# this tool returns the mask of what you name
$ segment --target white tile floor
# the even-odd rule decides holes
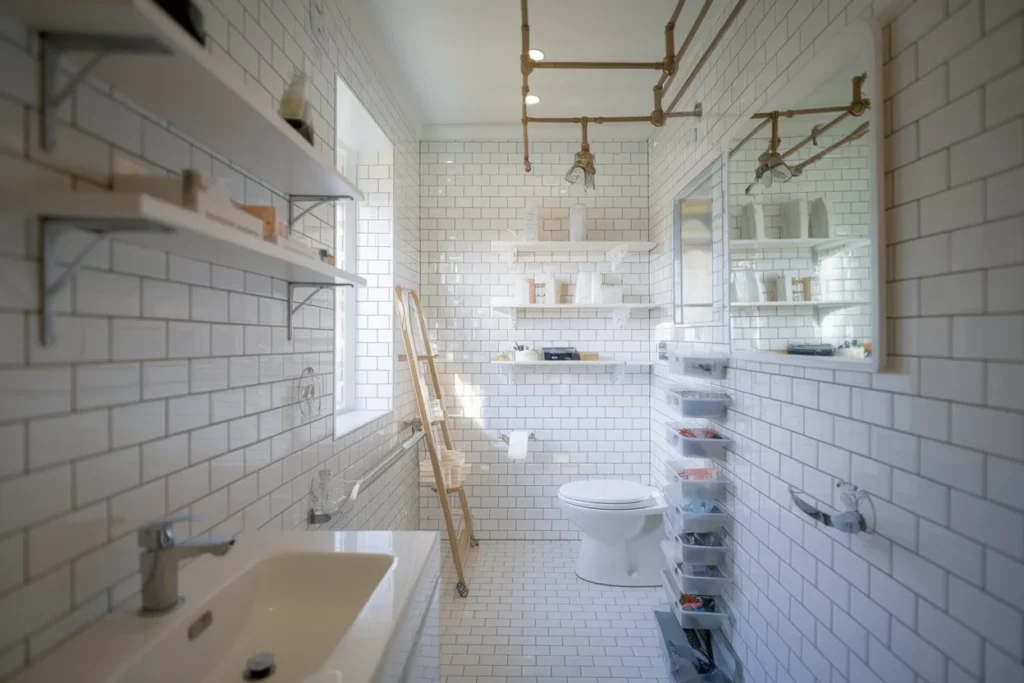
[[[454,570],[448,557],[444,558],[441,610],[441,679],[443,683],[585,683],[601,681],[646,682],[667,680],[659,651],[658,630],[650,608],[665,602],[662,588],[614,588],[590,584],[577,578],[573,570],[578,542],[535,541],[484,541],[471,551],[467,571],[470,594],[466,599],[456,596]]]

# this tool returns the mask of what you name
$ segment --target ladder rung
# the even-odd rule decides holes
[[[438,358],[438,354],[421,354],[417,356],[417,360],[420,361],[426,360],[429,358]],[[399,361],[403,362],[407,361],[407,356],[404,354],[399,354]]]

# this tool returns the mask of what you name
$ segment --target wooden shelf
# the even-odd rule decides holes
[[[736,302],[729,304],[733,308],[764,308],[768,307],[791,308],[812,308],[834,307],[832,308],[859,306],[864,305],[870,305],[871,302],[864,300],[830,300],[826,301],[794,302],[777,301],[759,302]]]
[[[336,171],[328,149],[322,155],[277,115],[268,96],[247,85],[174,22],[153,0],[6,0],[2,11],[39,31],[153,38],[170,50],[170,54],[106,53],[89,74],[109,84],[124,96],[282,193],[296,195],[349,195],[360,201],[363,197],[354,183]],[[74,55],[80,65],[93,55]]]
[[[0,195],[0,211],[68,221],[73,224],[76,219],[106,220],[134,224],[147,231],[126,230],[112,233],[113,238],[143,247],[263,275],[291,282],[366,285],[364,278],[266,241],[257,236],[223,224],[192,211],[143,194],[103,192],[67,192]],[[156,233],[152,228],[163,230]]]
[[[838,248],[853,248],[870,245],[870,240],[866,238],[844,237],[833,237],[831,238],[799,238],[777,239],[745,240],[731,240],[729,244],[731,252],[770,249],[803,248],[809,248],[820,250]]]
[[[536,253],[606,253],[616,246],[626,245],[629,253],[643,253],[650,252],[657,245],[653,242],[609,241],[584,241],[580,242],[562,241],[491,241],[491,251],[507,252],[514,250],[525,253],[529,252]]]

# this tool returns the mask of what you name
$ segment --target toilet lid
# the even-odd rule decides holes
[[[570,482],[561,486],[558,493],[565,499],[585,504],[607,505],[618,507],[624,507],[628,506],[637,507],[650,501],[652,489],[650,487],[624,480],[585,480]]]

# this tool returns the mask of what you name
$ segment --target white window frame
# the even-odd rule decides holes
[[[336,288],[335,323],[335,386],[337,393],[335,397],[335,415],[351,412],[357,410],[356,353],[356,346],[358,342],[357,323],[357,295],[354,287]],[[339,268],[355,274],[356,268],[358,206],[356,200],[343,200],[336,203],[336,255],[342,257],[336,261]],[[339,352],[338,327],[344,331],[344,349]],[[351,176],[339,163],[339,170],[348,177],[354,177],[354,168]],[[343,380],[337,381],[338,365],[341,366]],[[342,162],[343,154],[339,153],[339,162]]]

